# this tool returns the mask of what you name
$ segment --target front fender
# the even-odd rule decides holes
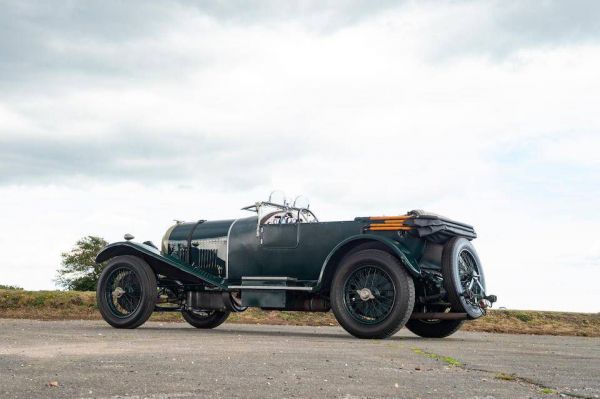
[[[321,289],[327,279],[333,275],[333,270],[340,259],[353,247],[358,244],[369,242],[378,242],[384,244],[392,253],[398,257],[405,268],[413,277],[421,277],[421,269],[418,263],[412,256],[410,250],[401,243],[383,236],[370,234],[360,234],[348,238],[338,244],[327,256],[323,264],[315,290]]]
[[[227,289],[226,283],[220,278],[204,271],[192,267],[169,255],[165,255],[155,248],[149,245],[128,241],[124,241],[110,244],[100,251],[96,257],[96,262],[101,263],[117,256],[126,255],[130,255],[139,257],[143,259],[148,263],[155,273],[163,275],[171,279],[180,280],[196,283],[203,282],[222,289]]]

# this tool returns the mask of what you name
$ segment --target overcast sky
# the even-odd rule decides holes
[[[399,214],[419,207],[474,224],[480,237],[474,242],[483,261],[490,291],[499,296],[499,307],[599,312],[600,304],[600,1],[346,1],[78,2],[0,1],[0,283],[21,285],[27,289],[53,289],[61,251],[67,250],[83,235],[100,235],[113,242],[127,232],[157,243],[174,218],[188,220],[242,217],[241,207],[265,198],[272,189],[310,196],[312,209],[324,220],[350,219],[360,215]]]

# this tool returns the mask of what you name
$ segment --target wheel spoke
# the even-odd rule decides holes
[[[396,293],[390,276],[379,265],[365,265],[352,273],[347,279],[344,288],[344,298],[346,306],[349,312],[354,318],[363,323],[369,324],[373,324],[381,322],[388,316],[392,309]]]
[[[105,295],[110,311],[117,317],[127,317],[137,310],[141,303],[141,286],[138,278],[134,271],[126,267],[121,267],[108,274]]]
[[[468,306],[479,309],[480,305],[479,302],[485,295],[485,288],[481,280],[481,272],[477,262],[471,253],[467,250],[462,250],[458,257],[458,270],[460,285],[463,291],[463,296]]]

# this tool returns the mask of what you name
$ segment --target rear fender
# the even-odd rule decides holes
[[[157,249],[149,245],[127,241],[110,244],[103,249],[96,257],[96,263],[101,263],[117,256],[126,255],[130,255],[139,257],[145,260],[150,266],[156,274],[160,274],[169,278],[194,283],[205,283],[223,289],[227,288],[226,283],[220,278],[204,271],[194,268],[184,263],[173,257],[163,254]]]
[[[414,277],[421,277],[421,269],[417,262],[412,256],[410,250],[401,243],[382,236],[369,234],[362,234],[350,237],[339,243],[328,255],[323,264],[315,290],[321,290],[327,288],[333,277],[337,265],[345,255],[357,245],[370,242],[383,244],[393,254],[397,257],[408,272]]]

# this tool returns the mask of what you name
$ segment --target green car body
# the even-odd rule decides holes
[[[432,316],[427,304],[435,302],[438,319],[458,320],[478,317],[457,310],[449,301],[444,282],[442,259],[445,245],[453,239],[473,240],[476,236],[472,227],[440,216],[414,211],[403,216],[377,217],[359,217],[349,221],[319,222],[309,209],[263,202],[243,209],[255,210],[257,215],[237,219],[183,223],[179,222],[167,229],[159,249],[150,242],[140,243],[129,240],[108,245],[97,257],[97,262],[104,262],[117,257],[132,256],[143,260],[157,277],[157,287],[165,287],[176,304],[175,310],[197,309],[227,311],[240,311],[250,306],[268,309],[322,311],[329,311],[333,281],[340,266],[349,256],[362,249],[381,252],[391,256],[404,271],[414,286],[414,298],[410,299],[411,318],[420,319]],[[446,307],[439,308],[438,303],[447,303]],[[267,208],[275,211],[265,215]],[[164,310],[158,305],[155,310]],[[482,299],[496,299],[489,296]]]
[[[421,277],[421,260],[425,261],[428,268],[434,267],[441,268],[441,259],[437,259],[437,265],[430,260],[424,260],[423,255],[427,247],[426,241],[402,232],[372,232],[365,230],[366,223],[362,221],[346,221],[263,225],[257,237],[257,216],[232,220],[180,223],[169,228],[162,242],[162,247],[160,251],[148,244],[127,241],[110,244],[98,255],[97,262],[103,262],[117,255],[134,254],[144,257],[161,274],[176,277],[187,284],[207,283],[223,289],[241,287],[242,277],[278,276],[296,279],[298,287],[309,288],[313,293],[327,291],[337,261],[358,244],[370,242],[384,245],[402,260],[403,266],[416,278]],[[216,249],[217,254],[210,259],[201,258],[204,251],[195,246],[203,242],[217,242],[221,239],[225,244],[225,252],[221,253]]]

